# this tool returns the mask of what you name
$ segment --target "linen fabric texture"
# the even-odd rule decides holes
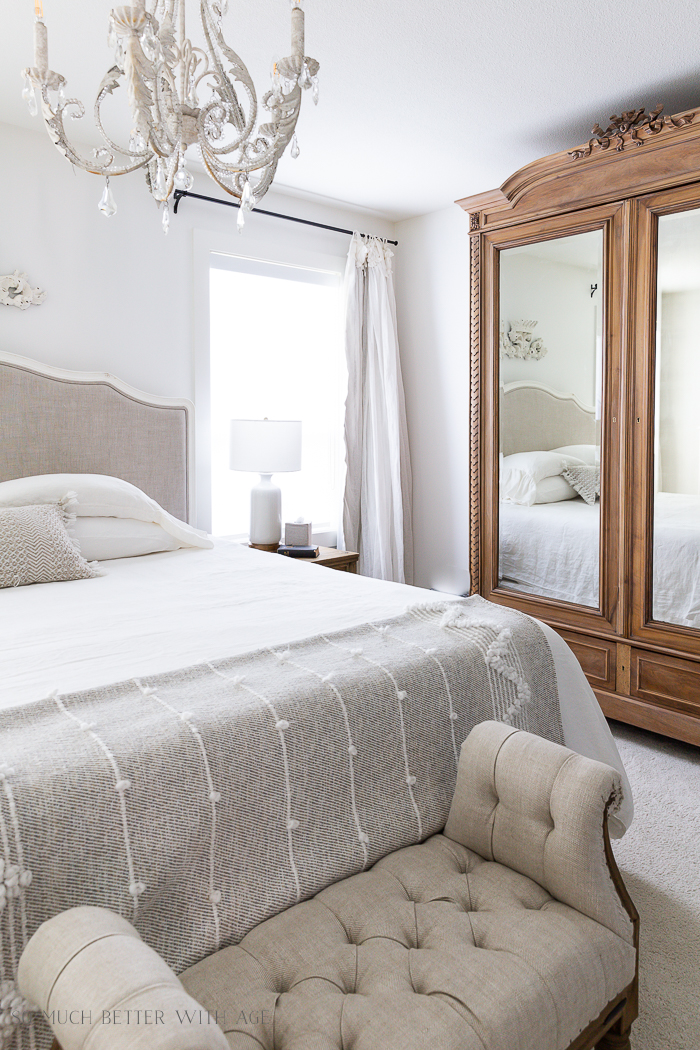
[[[555,392],[537,385],[527,385],[502,390],[501,394],[500,447],[504,455],[543,449],[557,450],[563,446],[575,444],[591,445],[596,439],[596,428],[595,411],[586,409],[570,398],[557,396]]]
[[[77,521],[75,532],[78,539],[85,542],[88,555],[97,560],[176,549],[185,546],[211,548],[214,544],[207,534],[174,517],[138,487],[120,478],[99,474],[52,474],[20,478],[0,483],[0,507],[14,507],[58,500],[68,489],[75,494],[74,512],[77,519],[108,518],[157,525],[161,531],[141,529],[134,525],[99,525],[92,521]]]
[[[563,476],[558,476],[546,477],[536,484],[534,504],[552,503],[575,498],[578,494],[574,488],[567,482]]]
[[[630,942],[556,899],[531,879],[499,863],[490,862],[441,834],[421,844],[396,851],[378,862],[370,871],[340,882],[256,928],[239,945],[226,948],[181,974],[184,986],[222,1025],[232,1050],[281,1050],[312,1047],[316,1050],[407,1050],[543,1050],[564,1050],[635,977],[635,950]]]
[[[31,584],[88,579],[101,575],[100,570],[82,557],[76,541],[66,529],[67,512],[60,503],[4,508],[0,507],[0,588],[23,586]]]
[[[151,495],[163,507],[178,519],[187,519],[188,455],[188,422],[185,404],[156,405],[110,386],[110,377],[87,381],[51,377],[32,371],[33,361],[26,364],[0,362],[0,398],[3,426],[3,440],[0,444],[0,481],[60,473],[68,468],[75,473],[113,475],[124,478]]]
[[[582,461],[572,456],[546,451],[533,451],[512,454],[501,458],[499,466],[499,494],[502,501],[528,506],[534,505],[537,501],[537,487],[543,480],[562,475],[568,466],[582,465]]]
[[[157,953],[142,941],[133,926],[125,919],[105,909],[87,906],[68,909],[41,925],[22,956],[19,969],[19,981],[23,994],[47,1016],[54,1019],[54,1030],[63,1050],[81,1050],[89,1042],[91,1050],[187,1050],[229,1050],[226,1039],[217,1024],[188,1024],[187,1018],[200,1019],[201,1005],[183,990],[182,984]]]
[[[384,240],[355,233],[350,244],[345,277],[346,313],[345,343],[348,374],[345,420],[346,477],[339,548],[359,552],[358,574],[407,584],[413,581],[412,480],[403,384],[399,352],[392,264],[393,253]]]
[[[80,516],[73,524],[73,533],[80,546],[81,552],[86,559],[99,561],[141,556],[149,554],[176,550],[189,545],[172,536],[156,523],[129,518]]]
[[[634,978],[636,958],[633,925],[618,896],[605,862],[603,832],[604,811],[619,797],[620,779],[616,771],[551,743],[491,722],[477,726],[462,747],[457,782],[445,833],[388,855],[369,871],[330,886],[314,898],[258,926],[240,943],[209,957],[182,974],[183,985],[206,1009],[220,1011],[232,1050],[286,1050],[292,1048],[375,1050],[433,1050],[564,1050]],[[463,843],[465,839],[480,844],[483,854]]]
[[[390,851],[419,842],[443,828],[453,793],[460,744],[475,724],[493,717],[561,742],[562,731],[553,658],[542,629],[527,616],[475,598],[417,606],[402,616],[269,650],[41,702],[0,713],[4,761],[15,771],[5,779],[14,803],[10,814],[6,792],[0,796],[4,819],[14,830],[9,859],[17,868],[17,896],[0,916],[5,973],[14,975],[16,962],[11,951],[55,913],[78,904],[100,905],[123,914],[177,973],[223,946],[238,941],[255,925],[337,880],[361,872]],[[17,1045],[30,1046],[23,1028]]]
[[[577,492],[589,505],[593,505],[600,496],[600,466],[582,465],[584,466],[572,466],[563,471],[563,476]]]
[[[77,907],[42,925],[25,952],[20,967],[21,989],[44,1007],[66,1014],[79,1003],[90,1002],[91,1021],[69,1035],[65,1050],[104,1045],[107,1036],[110,1050],[137,1050],[155,1036],[159,1050],[170,1047],[174,1028],[178,1050],[229,1046],[233,1050],[407,1050],[543,1050],[564,1050],[635,977],[634,927],[619,898],[605,860],[603,829],[605,812],[620,794],[620,779],[616,771],[542,739],[491,721],[476,726],[462,746],[456,786],[445,833],[387,855],[369,870],[336,883],[254,928],[239,944],[214,953],[181,974],[181,984],[123,918],[99,909]],[[101,1025],[102,1011],[114,1006],[161,1008],[164,1023],[155,1030],[142,1022],[125,1030]],[[189,1004],[190,1025],[180,1021]]]
[[[552,452],[574,457],[587,465],[600,465],[600,446],[595,444],[577,444],[558,447],[551,450]]]

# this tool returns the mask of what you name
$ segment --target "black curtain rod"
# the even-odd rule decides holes
[[[253,212],[261,214],[340,233],[352,235],[355,231],[345,229],[280,213],[255,208]],[[240,203],[233,201],[228,201],[187,191],[178,190],[174,191],[174,213],[177,214],[180,200],[185,197],[189,197],[239,209]],[[398,245],[398,241],[379,238],[392,245]]]

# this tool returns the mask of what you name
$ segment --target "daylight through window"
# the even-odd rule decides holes
[[[302,516],[313,521],[316,542],[334,544],[340,507],[343,472],[343,410],[347,381],[343,358],[341,282],[340,273],[281,265],[213,253],[210,271],[212,534],[246,537],[249,526],[250,489],[258,476],[228,469],[228,435],[230,418],[302,419],[302,471],[274,476],[282,491],[283,521]]]

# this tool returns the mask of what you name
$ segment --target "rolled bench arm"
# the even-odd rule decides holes
[[[498,722],[484,722],[475,727],[462,745],[454,797],[444,834],[489,860],[496,861],[534,880],[558,900],[585,914],[633,944],[636,915],[620,881],[607,836],[607,812],[619,804],[622,790],[620,775],[613,768],[577,754],[557,744]]]
[[[202,1006],[185,991],[180,981],[159,955],[144,943],[129,922],[104,908],[77,907],[61,913],[41,925],[25,948],[19,964],[18,982],[22,995],[39,1007],[64,1050],[111,1050],[230,1050],[221,1028]]]

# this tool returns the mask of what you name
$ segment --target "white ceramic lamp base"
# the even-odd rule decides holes
[[[267,549],[276,549],[281,539],[281,489],[271,481],[271,474],[261,474],[259,482],[251,489],[250,535],[249,540],[251,546]]]

